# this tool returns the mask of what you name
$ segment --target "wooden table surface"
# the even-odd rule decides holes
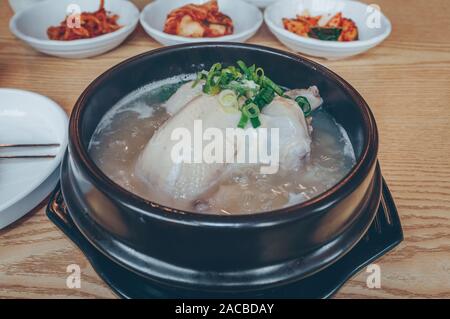
[[[375,262],[381,267],[381,289],[369,289],[366,284],[368,274],[364,271],[353,277],[337,294],[336,298],[412,298],[419,297],[450,298],[450,36],[450,7],[447,0],[411,0],[406,3],[402,1],[376,0],[382,11],[392,20],[393,31],[390,37],[381,45],[362,55],[343,61],[316,60],[339,74],[353,85],[366,100],[375,114],[380,134],[380,146],[379,157],[384,175],[396,201],[403,226],[405,239],[402,245]],[[43,209],[39,209],[0,232],[0,298],[58,298],[63,297],[110,298],[115,296],[96,274],[80,251],[47,219]],[[104,55],[84,60],[68,60],[45,56],[32,50],[9,33],[8,22],[13,14],[6,1],[0,1],[0,87],[10,87],[34,91],[47,96],[59,103],[69,114],[77,98],[87,85],[104,71],[127,58],[160,46],[139,27],[121,47]],[[66,284],[66,267],[70,264],[80,264],[82,285],[80,289],[67,289]],[[283,48],[264,25],[249,42]],[[141,9],[148,1],[134,0]]]

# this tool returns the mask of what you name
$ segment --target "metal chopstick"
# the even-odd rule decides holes
[[[58,143],[45,143],[43,144],[0,144],[0,149],[3,148],[23,148],[42,147],[57,147],[61,145]],[[31,159],[50,158],[54,158],[57,156],[48,154],[49,155],[46,154],[42,155],[3,155],[5,156],[0,155],[0,159]]]
[[[57,156],[53,155],[22,155],[14,156],[16,155],[12,155],[10,156],[0,156],[0,159],[31,159],[48,158],[54,158]]]
[[[48,143],[46,144],[0,144],[0,148],[13,148],[30,147],[56,147],[61,145],[58,143]]]

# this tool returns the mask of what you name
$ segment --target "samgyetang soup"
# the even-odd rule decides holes
[[[103,117],[90,142],[89,151],[95,162],[107,176],[127,190],[153,202],[176,209],[193,212],[225,215],[258,213],[294,205],[312,198],[331,188],[347,174],[355,163],[355,154],[346,132],[322,106],[328,102],[322,100],[319,89],[315,85],[308,88],[283,88],[274,83],[262,68],[239,61],[233,66],[225,67],[218,63],[196,75],[185,75],[150,84],[126,96]]]

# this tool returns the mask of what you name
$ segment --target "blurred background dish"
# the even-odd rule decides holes
[[[204,42],[218,41],[235,42],[244,42],[255,34],[260,27],[263,21],[262,15],[259,9],[255,6],[241,0],[218,0],[219,11],[224,14],[230,17],[233,22],[234,29],[232,34],[218,37],[200,37],[194,38],[190,37],[186,37],[170,34],[164,32],[164,28],[168,14],[173,10],[189,4],[203,4],[209,2],[202,0],[174,0],[172,1],[158,0],[147,5],[141,13],[140,22],[146,32],[157,41],[164,45],[172,45],[185,43]]]
[[[105,2],[105,6],[106,10],[119,15],[118,24],[122,26],[119,30],[95,38],[66,41],[49,40],[47,33],[47,29],[52,26],[57,26],[65,19],[69,5],[78,5],[83,12],[93,12],[99,9],[100,1],[84,0],[48,0],[41,2],[39,1],[31,7],[26,8],[14,15],[10,22],[10,30],[17,37],[38,51],[51,55],[66,58],[86,58],[104,53],[120,45],[134,30],[139,20],[139,11],[135,5],[131,2],[126,0],[109,0]]]
[[[44,0],[8,0],[9,2],[10,7],[12,8],[14,12],[18,12],[29,7],[41,2],[46,1]],[[60,1],[58,0],[52,0],[55,1]]]
[[[18,12],[20,11],[36,4],[39,2],[46,1],[44,0],[9,0],[9,3],[14,12]]]
[[[0,229],[8,225],[23,216],[30,211],[46,198],[56,185],[59,179],[59,165],[65,152],[67,144],[68,119],[66,114],[59,105],[48,98],[32,92],[13,89],[0,89],[0,144],[29,144],[58,143],[60,146],[41,148],[21,148],[0,149],[0,156],[13,155],[35,155],[49,153],[56,156],[52,158],[32,159],[0,159]]]
[[[169,13],[166,19],[163,32],[174,35],[186,37],[199,38],[222,37],[228,35],[232,35],[234,32],[234,27],[233,20],[227,15],[221,12],[217,0],[210,0],[202,4],[187,4],[173,10]]]
[[[274,2],[279,0],[243,0],[245,1],[253,4],[260,8],[265,8]]]
[[[278,39],[291,50],[312,56],[330,59],[337,59],[344,58],[359,54],[368,50],[379,44],[387,38],[391,32],[391,24],[388,18],[374,8],[366,4],[355,1],[323,0],[319,2],[312,0],[281,0],[272,4],[265,10],[264,19],[270,30]],[[295,18],[295,16],[304,14],[307,11],[311,16],[322,15],[333,15],[339,12],[344,16],[354,21],[358,28],[359,40],[348,42],[344,42],[326,41],[300,36],[285,29],[283,25],[283,18]]]

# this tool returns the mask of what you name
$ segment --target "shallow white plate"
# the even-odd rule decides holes
[[[322,0],[318,1],[310,0],[280,0],[269,6],[265,11],[264,19],[272,33],[285,45],[293,51],[300,52],[308,55],[330,59],[338,59],[347,57],[362,53],[379,44],[388,37],[391,32],[391,24],[387,17],[381,12],[366,4],[355,1],[345,0]],[[325,41],[299,36],[284,29],[282,21],[283,18],[294,18],[297,14],[301,14],[306,10],[312,15],[334,14],[338,12],[342,12],[344,17],[352,19],[357,25],[359,32],[359,40],[350,42],[343,42]],[[377,17],[379,17],[379,24],[377,24]]]
[[[118,22],[123,27],[114,32],[90,39],[84,39],[68,41],[63,41],[49,40],[46,32],[48,27],[59,25],[61,21],[65,18],[69,5],[78,5],[81,11],[93,12],[97,10],[100,2],[91,0],[46,0],[48,1],[38,2],[32,6],[20,11],[14,15],[10,22],[10,30],[17,37],[38,51],[51,55],[66,58],[85,58],[101,54],[111,50],[121,44],[134,30],[139,20],[139,11],[135,5],[131,2],[126,0],[109,0],[105,2],[105,9],[120,16]]]
[[[223,37],[207,38],[194,38],[184,37],[168,34],[163,32],[166,19],[170,11],[190,3],[199,4],[207,2],[206,0],[158,0],[147,5],[141,13],[140,22],[146,32],[156,40],[164,45],[173,45],[185,43],[222,41],[239,42],[244,42],[255,34],[260,27],[263,21],[262,15],[259,9],[255,6],[241,0],[218,0],[219,10],[232,18],[234,25],[234,33]]]
[[[11,149],[0,149],[0,155],[20,155],[53,154],[57,156],[53,159],[0,159],[0,229],[20,218],[41,202],[51,191],[55,186],[59,178],[59,166],[67,146],[68,120],[66,113],[53,101],[45,97],[32,92],[13,89],[0,89],[0,144],[60,143],[60,147]]]

